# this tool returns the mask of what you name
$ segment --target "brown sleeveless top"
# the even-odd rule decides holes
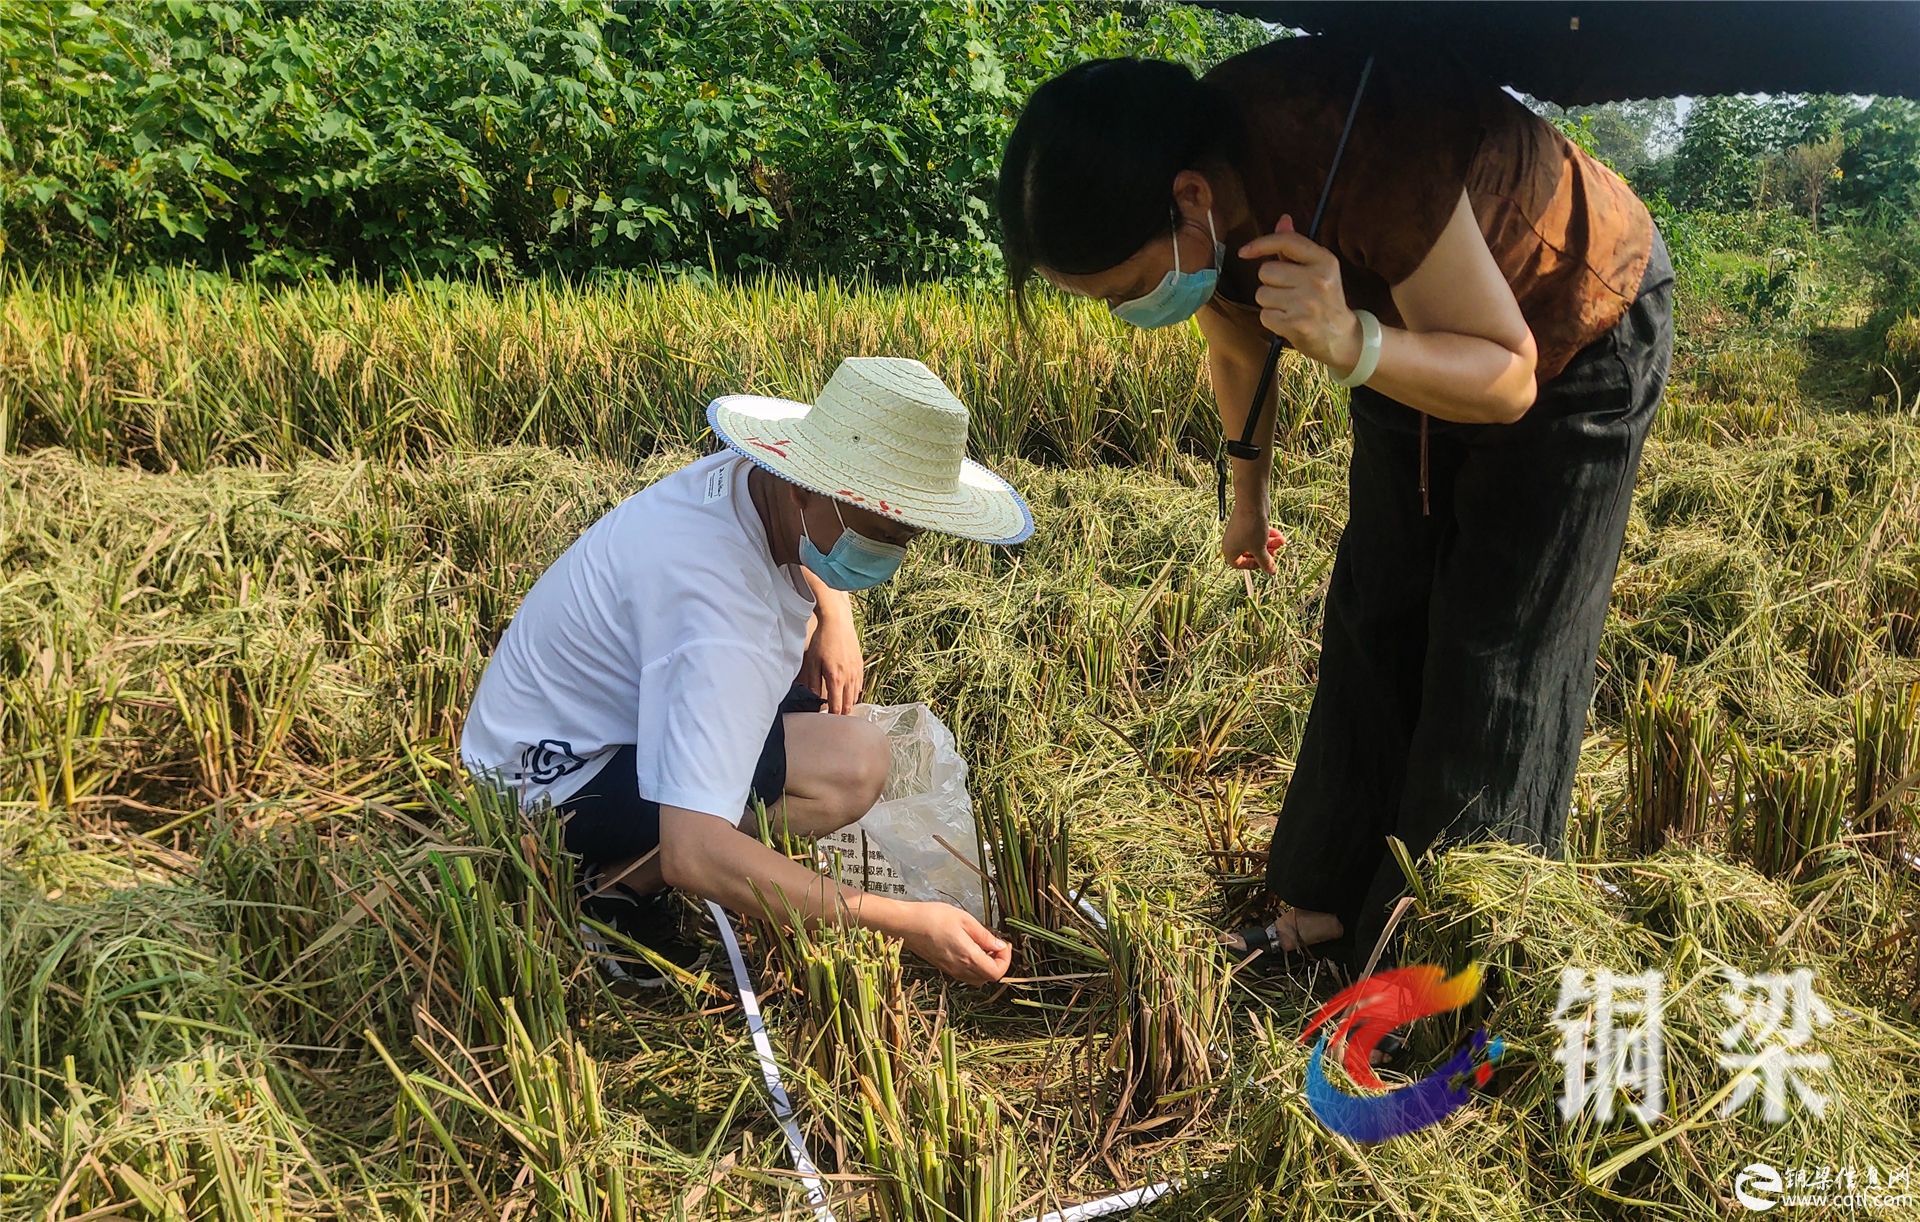
[[[1340,258],[1348,301],[1397,326],[1400,320],[1388,290],[1414,272],[1436,241],[1464,189],[1492,255],[1505,274],[1537,343],[1539,381],[1556,376],[1577,351],[1615,326],[1636,295],[1652,251],[1653,222],[1645,206],[1621,178],[1507,93],[1442,66],[1394,61],[1383,55],[1375,63],[1317,239]],[[1232,101],[1242,127],[1233,157],[1258,228],[1222,235],[1229,253],[1216,296],[1206,307],[1267,340],[1253,304],[1258,267],[1232,253],[1247,239],[1272,229],[1284,213],[1306,232],[1360,75],[1365,53],[1314,38],[1281,39],[1222,62],[1203,79]]]

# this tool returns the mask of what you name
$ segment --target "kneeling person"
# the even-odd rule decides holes
[[[1033,530],[1027,505],[1004,480],[966,459],[967,409],[924,364],[899,358],[850,358],[841,364],[813,406],[754,396],[724,396],[708,406],[709,421],[729,448],[694,462],[623,501],[583,533],[536,581],[494,651],[463,729],[460,752],[469,769],[514,791],[525,808],[551,804],[591,891],[623,900],[637,919],[666,888],[680,889],[730,908],[810,923],[843,919],[897,936],[918,956],[958,979],[984,984],[1004,974],[1010,957],[1006,944],[957,906],[895,900],[836,883],[788,859],[748,833],[752,798],[794,833],[813,837],[857,821],[877,800],[889,766],[885,735],[867,722],[821,712],[822,700],[794,679],[836,643],[858,658],[847,591],[871,587],[889,578],[922,529],[1002,545],[1020,542]]]

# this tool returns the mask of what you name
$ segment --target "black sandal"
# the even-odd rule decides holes
[[[1229,942],[1223,943],[1235,962],[1244,965],[1260,960],[1286,970],[1309,967],[1322,962],[1338,961],[1343,958],[1344,936],[1302,947],[1289,948],[1280,944],[1275,922],[1240,928],[1233,933],[1243,944],[1237,948]]]
[[[1406,1038],[1397,1029],[1384,1034],[1376,1043],[1374,1051],[1378,1058],[1373,1067],[1376,1072],[1389,1070],[1404,1073],[1407,1048]]]

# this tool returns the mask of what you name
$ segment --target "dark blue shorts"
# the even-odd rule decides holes
[[[625,860],[651,852],[659,843],[660,805],[638,794],[635,746],[629,744],[618,749],[585,786],[555,808],[563,820],[564,846],[588,865]],[[786,788],[787,757],[783,718],[786,714],[820,712],[825,700],[796,683],[781,703],[765,740],[752,780],[752,797],[766,804],[777,800]]]

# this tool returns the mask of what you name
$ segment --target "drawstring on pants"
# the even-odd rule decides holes
[[[1423,516],[1430,516],[1429,491],[1429,463],[1428,428],[1429,416],[1424,412],[1420,412],[1420,458],[1419,483]]]

